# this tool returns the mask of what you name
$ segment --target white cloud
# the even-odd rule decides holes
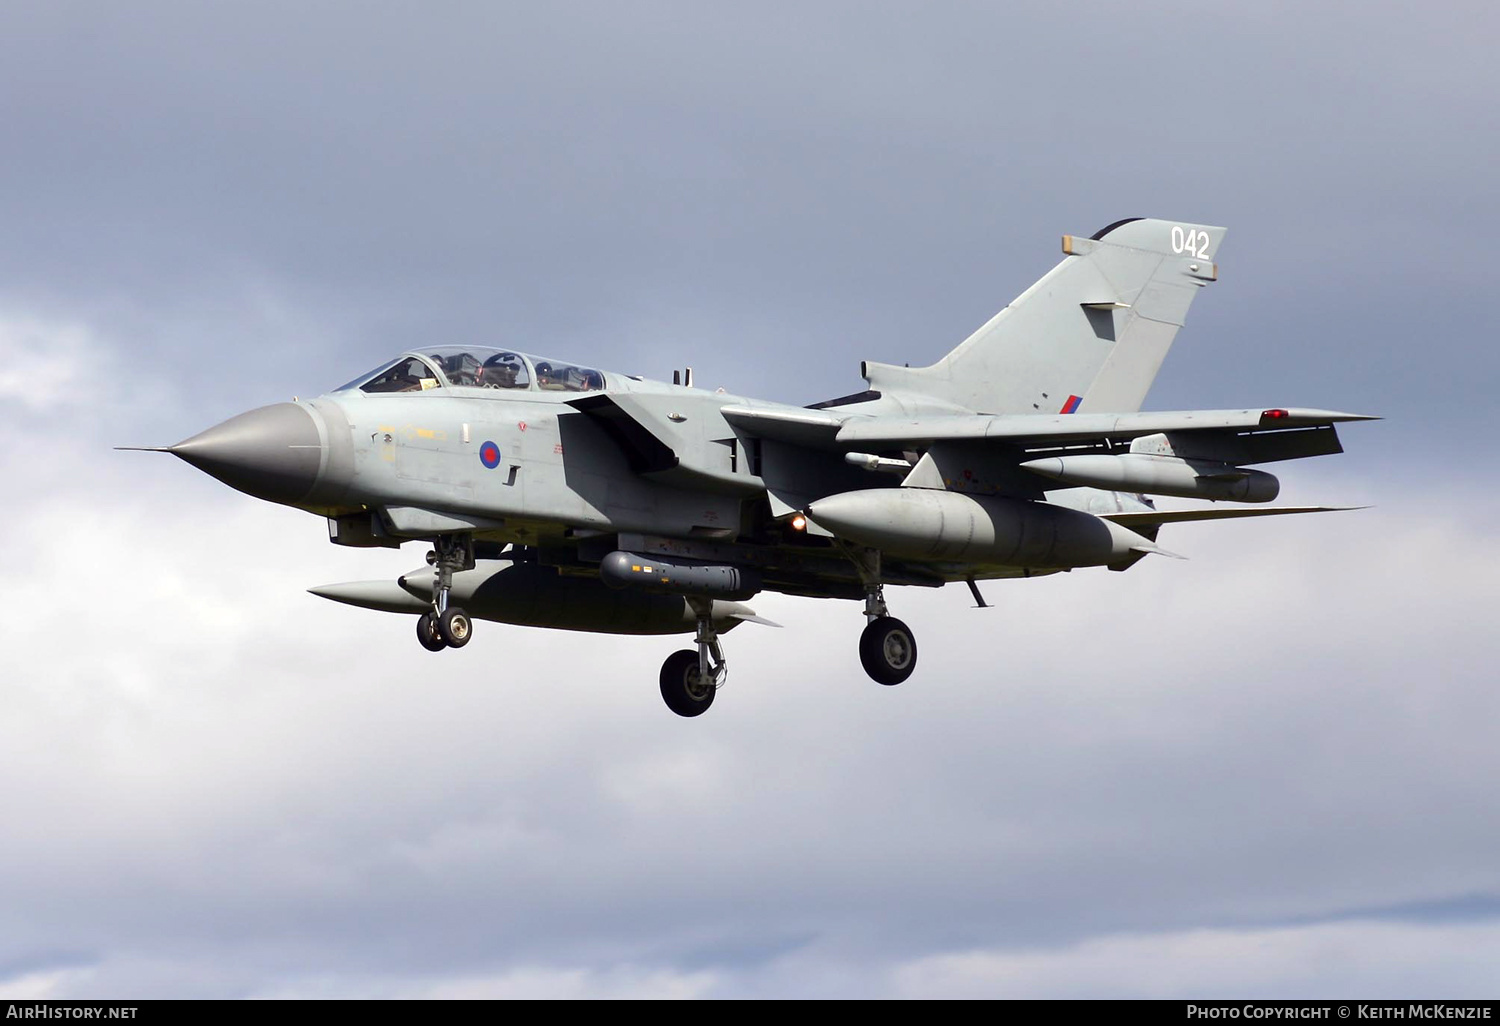
[[[0,402],[16,402],[33,411],[44,409],[62,401],[78,402],[81,386],[90,390],[113,381],[115,377],[109,371],[111,355],[88,326],[81,322],[48,320],[22,313],[7,312],[0,304]]]
[[[981,951],[935,956],[899,966],[892,975],[893,996],[968,998],[1128,998],[1151,999],[1201,997],[1308,999],[1488,999],[1494,995],[1494,967],[1500,955],[1500,924],[1429,925],[1362,921],[1252,930],[1198,929],[1159,935],[1128,935],[1097,938],[1063,948],[1025,951]]]

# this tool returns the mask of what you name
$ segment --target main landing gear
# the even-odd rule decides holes
[[[916,666],[917,648],[913,633],[903,621],[890,616],[884,598],[881,580],[880,555],[878,549],[850,553],[859,570],[865,593],[865,612],[867,623],[859,642],[860,660],[867,674],[878,683],[889,686],[901,683],[910,677]]]
[[[472,638],[472,620],[462,608],[449,606],[448,602],[454,573],[473,568],[475,564],[472,535],[463,534],[438,536],[435,541],[435,548],[427,554],[427,562],[436,568],[437,576],[434,588],[431,609],[418,618],[416,629],[419,642],[426,650],[436,652],[448,647],[461,648]]]
[[[662,697],[670,710],[680,716],[689,717],[701,715],[713,702],[717,689],[723,685],[727,677],[727,662],[722,653],[712,619],[712,600],[688,598],[697,618],[697,650],[680,650],[667,658],[660,671],[660,686]]]

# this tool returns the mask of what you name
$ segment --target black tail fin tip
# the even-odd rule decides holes
[[[1131,217],[1118,220],[1102,228],[1089,237],[1094,241],[1100,241],[1112,231],[1124,225],[1145,219],[1138,217]]]

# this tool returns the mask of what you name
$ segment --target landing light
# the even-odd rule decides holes
[[[804,515],[799,513],[794,515],[789,522],[793,530],[800,532],[806,530],[807,520]]]

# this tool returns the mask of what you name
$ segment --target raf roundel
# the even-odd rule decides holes
[[[479,454],[482,462],[486,468],[493,469],[497,467],[501,458],[499,447],[492,441],[485,441],[480,448]]]

